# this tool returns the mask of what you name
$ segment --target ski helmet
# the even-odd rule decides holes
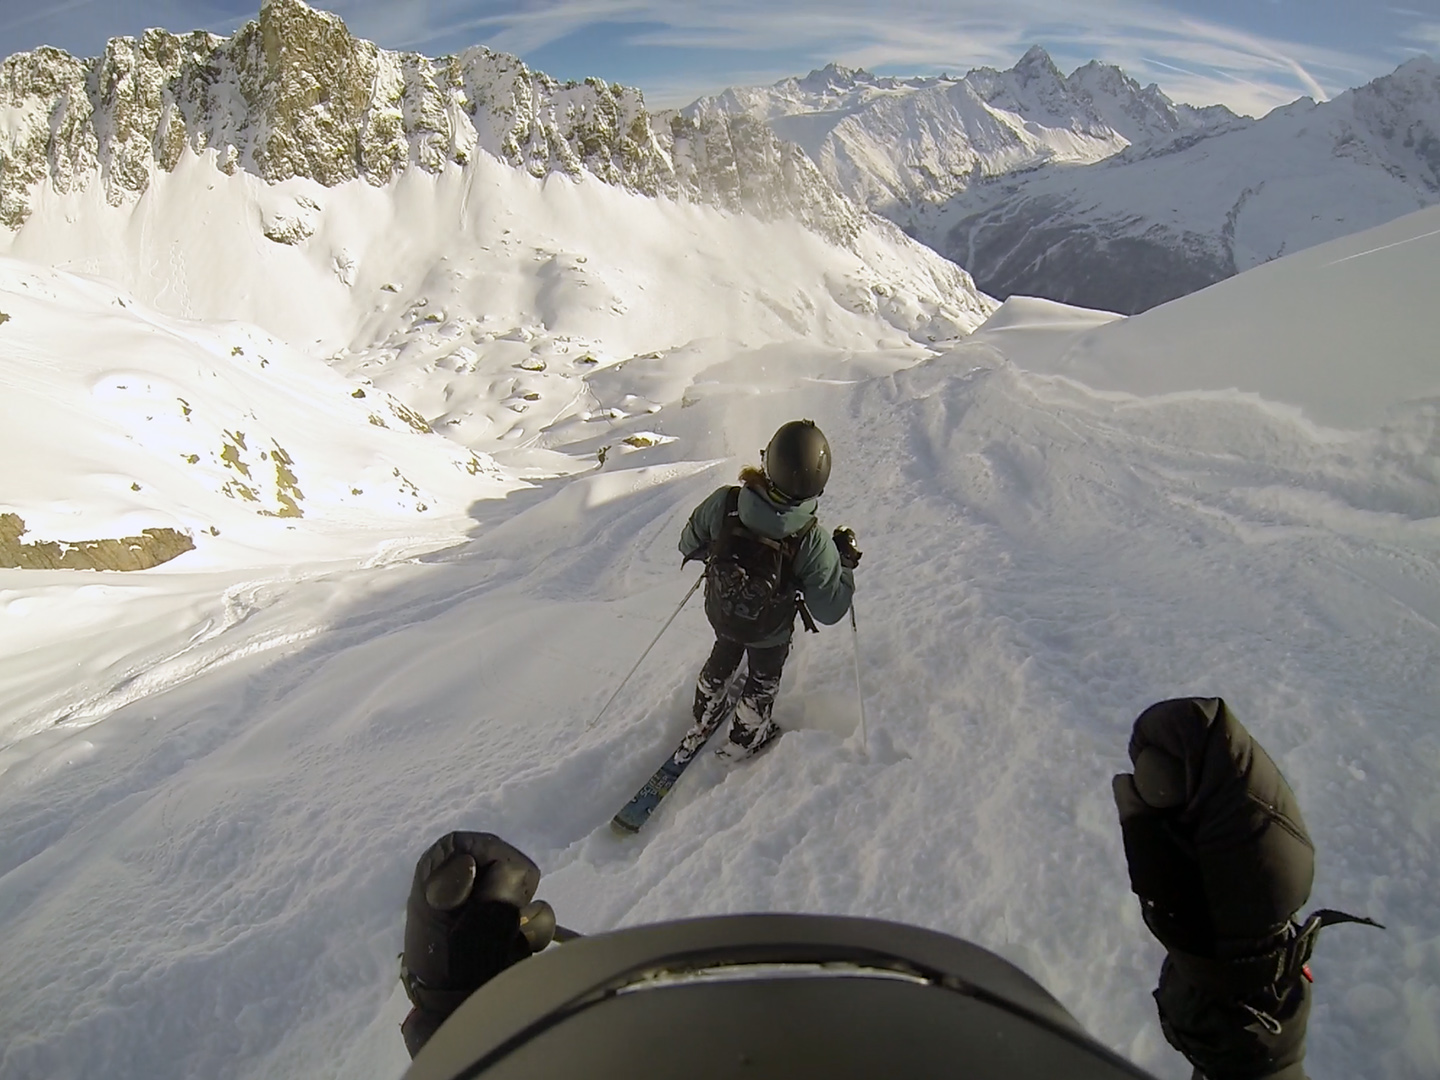
[[[1095,1041],[1045,989],[1007,961],[970,943],[918,927],[865,919],[799,915],[747,915],[696,919],[630,928],[557,946],[517,964],[476,990],[418,1053],[404,1080],[506,1080],[536,1077],[618,1078],[683,1072],[703,1080],[763,1080],[815,1076],[845,1080],[885,1076],[964,1076],[977,1080],[1154,1080]]]
[[[831,473],[831,451],[825,436],[811,419],[787,422],[775,432],[764,453],[765,472],[775,492],[790,501],[799,502],[822,494]]]

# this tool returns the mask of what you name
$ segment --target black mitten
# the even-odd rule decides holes
[[[522,852],[492,834],[453,831],[432,845],[417,863],[408,903],[401,979],[415,1008],[403,1029],[412,1057],[428,1037],[473,991],[513,964],[548,945],[554,930],[553,914],[543,902],[531,902],[540,880],[540,869]]]
[[[1163,701],[1145,710],[1136,721],[1128,750],[1136,771],[1113,781],[1131,882],[1148,926],[1169,952],[1156,993],[1164,1034],[1208,1080],[1257,1080],[1264,1077],[1301,1077],[1310,984],[1302,969],[1319,926],[1307,924],[1304,935],[1292,919],[1308,897],[1314,873],[1313,848],[1293,793],[1273,761],[1217,697]]]

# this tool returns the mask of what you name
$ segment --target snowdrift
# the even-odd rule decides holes
[[[1440,208],[1428,208],[1361,232],[1287,256],[1135,317],[1118,321],[1047,301],[1012,297],[970,342],[993,341],[1029,371],[1066,376],[1095,389],[1142,396],[1235,390],[1299,409],[1314,423],[1353,430],[1374,427],[1440,397],[1440,370],[1436,342],[1440,340],[1440,313],[1432,299],[1434,268],[1440,255]],[[1013,347],[1004,333],[1018,328],[1035,329]],[[1077,335],[1083,322],[1100,324]]]

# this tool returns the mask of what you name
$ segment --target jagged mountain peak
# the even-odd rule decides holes
[[[1305,96],[1258,119],[1241,118],[1218,106],[1202,109],[1172,106],[1180,125],[1171,137],[1135,145],[1095,169],[1038,169],[1003,185],[960,192],[910,231],[972,270],[981,287],[999,296],[1021,293],[1127,313],[1142,311],[1264,262],[1440,202],[1440,68],[1431,57],[1416,57],[1393,72],[1320,104]],[[1095,93],[1096,111],[1113,118],[1105,109],[1121,99]],[[1076,84],[1101,73],[1082,69],[1069,82]],[[1128,99],[1143,104],[1145,92]]]
[[[262,0],[258,19],[246,24],[246,30],[253,26],[258,32],[265,60],[272,74],[291,68],[332,60],[356,51],[373,54],[379,51],[372,43],[355,38],[339,15],[311,7],[302,0]],[[324,72],[311,72],[318,77]]]
[[[1036,44],[1029,48],[1011,70],[1025,76],[1050,76],[1063,81],[1064,77],[1048,52],[1043,46]]]
[[[813,70],[794,82],[798,87],[807,92],[820,92],[850,89],[861,83],[872,84],[876,82],[876,76],[862,68],[850,68],[835,62],[831,62],[822,68]]]
[[[1440,96],[1440,62],[1428,54],[1420,54],[1400,65],[1392,72],[1379,77],[1349,93],[1379,95],[1398,99],[1418,95],[1434,97]]]
[[[226,38],[202,32],[180,35],[158,30],[109,41],[101,57],[82,61],[50,48],[17,54],[0,62],[0,226],[17,229],[28,219],[37,187],[46,181],[61,195],[99,184],[116,207],[146,191],[156,171],[171,172],[186,153],[210,157],[223,172],[247,171],[270,183],[305,177],[330,187],[356,178],[379,188],[412,166],[435,174],[483,152],[534,175],[583,173],[646,195],[663,195],[771,217],[789,215],[842,243],[855,237],[861,214],[832,189],[797,149],[784,147],[762,121],[748,117],[650,114],[639,91],[594,78],[562,84],[511,56],[478,46],[441,59],[385,50],[350,33],[341,17],[298,0],[263,0],[257,17]]]
[[[1419,76],[1432,78],[1440,77],[1440,60],[1428,53],[1421,53],[1399,65],[1396,71],[1387,76],[1382,76],[1382,79],[1401,77]]]
[[[1092,60],[1077,68],[1066,80],[1070,85],[1101,89],[1114,93],[1127,91],[1137,94],[1162,94],[1157,85],[1152,83],[1142,89],[1138,82],[1117,65],[1096,60]]]

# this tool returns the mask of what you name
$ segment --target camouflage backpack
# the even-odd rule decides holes
[[[791,626],[798,611],[802,615],[807,629],[815,629],[794,577],[793,564],[804,537],[816,523],[814,517],[801,531],[779,540],[758,534],[741,523],[738,511],[740,487],[729,488],[720,534],[712,544],[706,567],[705,611],[714,629],[723,636],[747,644],[775,636]]]

